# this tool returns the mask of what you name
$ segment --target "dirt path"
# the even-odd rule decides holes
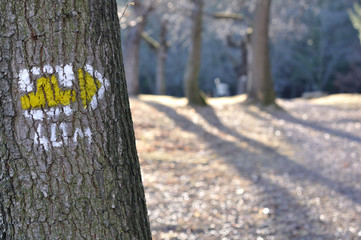
[[[154,239],[281,239],[361,239],[361,95],[338,95],[315,100],[306,100],[280,101],[279,105],[286,110],[262,109],[242,104],[243,96],[231,98],[212,100],[210,107],[196,108],[186,106],[185,100],[166,97],[142,96],[136,99],[131,99],[132,110],[152,230]]]

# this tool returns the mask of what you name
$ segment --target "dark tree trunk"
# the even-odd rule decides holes
[[[199,81],[198,81],[201,62],[202,35],[203,9],[204,4],[203,0],[191,0],[194,4],[194,8],[191,17],[193,26],[191,32],[191,43],[189,51],[189,57],[186,68],[184,80],[184,86],[185,94],[187,98],[190,105],[206,105],[204,97],[200,95],[199,86]]]
[[[0,240],[35,239],[151,239],[144,194],[141,178],[125,81],[116,1],[80,0],[56,0],[52,1],[38,0],[10,0],[0,1]]]
[[[251,40],[250,42],[251,37],[251,33],[247,33],[242,40],[240,46],[242,54],[241,57],[242,66],[240,68],[240,72],[238,77],[237,92],[239,94],[243,94],[247,92],[247,84],[249,72],[249,58],[248,54],[251,48]]]
[[[247,87],[249,100],[252,101],[258,102],[264,105],[269,105],[275,103],[275,93],[273,87],[273,83],[271,75],[270,59],[269,54],[268,31],[269,20],[271,0],[258,0],[255,12],[254,21],[254,31],[252,35],[251,45],[250,62],[250,70],[249,79]]]
[[[166,63],[168,48],[168,44],[166,34],[167,36],[167,21],[162,21],[161,24],[160,38],[159,43],[159,47],[157,50],[157,63],[156,84],[156,91],[158,95],[165,95],[166,93],[166,82],[165,71]]]

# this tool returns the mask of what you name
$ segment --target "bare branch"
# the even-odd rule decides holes
[[[141,35],[142,37],[151,48],[155,49],[159,49],[160,47],[160,43],[148,34],[147,32],[143,31]]]
[[[242,21],[244,20],[244,16],[242,14],[229,12],[216,12],[212,14],[213,18],[218,19],[229,19],[233,20]]]

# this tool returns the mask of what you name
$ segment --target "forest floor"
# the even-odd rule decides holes
[[[153,239],[192,239],[293,240],[361,239],[361,95],[334,95],[316,99],[277,100],[283,110],[246,105],[244,96],[214,99],[209,99],[210,107],[191,107],[186,105],[186,100],[170,97],[142,95],[131,99],[131,105],[151,226]]]

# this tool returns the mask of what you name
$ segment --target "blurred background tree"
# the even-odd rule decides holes
[[[206,105],[205,98],[201,94],[199,90],[199,84],[198,80],[201,63],[202,37],[203,20],[203,16],[204,0],[192,0],[193,6],[191,17],[192,23],[191,32],[189,54],[184,76],[184,89],[185,95],[188,99],[188,103],[192,105]]]
[[[152,4],[148,4],[144,1],[140,0],[133,0],[135,1],[131,4],[132,8],[130,20],[124,27],[128,30],[125,33],[124,48],[124,63],[129,96],[130,95],[135,95],[139,93],[139,55],[140,43],[142,36],[144,30],[147,23],[148,17],[153,8]],[[128,7],[128,5],[125,6]]]
[[[360,42],[361,40],[361,6],[357,4],[354,4],[354,11],[350,10],[349,11],[350,18],[355,29],[358,30],[359,34]]]
[[[251,44],[250,59],[250,63],[249,65],[250,69],[248,78],[247,89],[248,98],[249,100],[258,102],[264,105],[269,105],[275,103],[275,95],[271,71],[269,52],[269,41],[268,37],[269,27],[269,18],[270,14],[271,0],[258,0],[257,3],[253,21],[253,30]]]

